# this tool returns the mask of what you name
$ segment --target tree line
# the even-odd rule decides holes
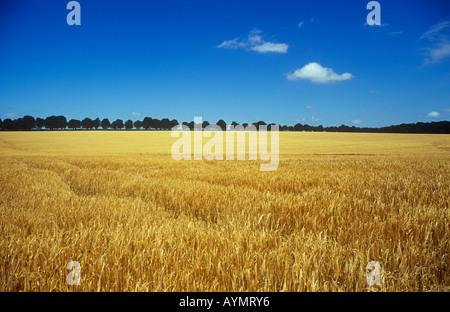
[[[62,130],[66,129],[77,130],[98,130],[100,129],[107,130],[111,129],[116,130],[126,129],[125,130],[139,129],[150,130],[169,130],[180,124],[176,119],[161,118],[161,119],[146,117],[141,121],[139,119],[133,122],[130,118],[124,122],[122,119],[117,119],[111,122],[106,118],[102,119],[98,118],[94,119],[86,118],[82,120],[74,119],[67,120],[65,116],[50,116],[46,118],[37,118],[27,115],[22,118],[12,119],[8,118],[4,120],[0,119],[0,130],[5,131],[57,130]],[[315,126],[298,123],[293,126],[283,125],[278,125],[280,131],[349,132],[388,133],[450,133],[450,121],[440,121],[425,123],[421,122],[397,125],[375,128],[350,126],[342,125],[337,127],[333,126],[325,127],[321,125]],[[230,126],[238,126],[239,124],[234,121],[229,125],[221,118],[216,124],[211,124],[207,121],[203,121],[201,128],[203,129],[210,125],[215,125],[225,131]],[[242,127],[254,126],[254,130],[260,130],[260,126],[267,126],[267,130],[271,131],[271,127],[275,123],[267,124],[263,121],[250,124],[243,122]],[[201,127],[192,122],[182,122],[182,124],[192,130],[196,127]]]
[[[100,118],[93,119],[89,118],[84,118],[83,120],[73,119],[67,120],[66,116],[50,116],[44,119],[39,117],[35,119],[34,117],[28,115],[21,118],[0,120],[0,130],[15,130],[20,131],[41,130],[45,129],[50,130],[62,130],[66,129],[77,130],[86,129],[84,130],[112,129],[116,130],[125,129],[130,130],[134,128],[147,130],[149,129],[168,130],[179,124],[176,119],[170,120],[167,117],[160,120],[147,117],[142,121],[138,120],[134,122],[130,119],[124,122],[122,119],[117,119],[111,122],[106,118],[100,120]]]

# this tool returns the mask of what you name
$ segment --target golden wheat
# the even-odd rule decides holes
[[[131,131],[77,132],[0,132],[0,290],[5,291],[369,291],[444,291],[450,286],[449,256],[450,140],[449,135],[416,135],[328,133],[280,133],[280,164],[275,172],[259,172],[259,161],[174,161],[169,153],[173,140],[169,132]],[[381,286],[368,286],[366,264],[373,260],[381,264]],[[78,261],[81,269],[81,285],[69,285],[65,280],[70,271],[66,267],[69,261]]]

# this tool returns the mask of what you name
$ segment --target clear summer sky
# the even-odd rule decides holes
[[[406,123],[450,120],[450,0],[379,0],[381,25],[369,26],[366,21],[368,0],[315,1],[297,0],[202,0],[119,1],[79,0],[81,25],[69,26],[66,19],[71,10],[65,9],[69,0],[1,0],[0,5],[0,119],[17,118],[26,115],[44,118],[51,115],[65,115],[67,119],[98,118],[142,120],[145,116],[190,121],[197,116],[214,123],[221,119],[240,123],[262,121],[291,125],[298,123],[328,126],[350,125],[375,127]]]

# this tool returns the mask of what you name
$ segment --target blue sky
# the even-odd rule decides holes
[[[291,125],[298,123],[329,126],[350,125],[376,127],[404,123],[450,120],[450,1],[413,1],[380,0],[381,26],[369,26],[366,22],[368,1],[353,0],[337,1],[248,1],[244,0],[172,1],[107,1],[79,0],[81,7],[81,25],[69,26],[66,21],[68,1],[5,0],[0,2],[0,118],[15,118],[24,116],[45,117],[52,115],[65,115],[68,119],[99,118],[142,120],[145,116],[191,121],[195,115],[214,123],[221,119],[240,123],[262,121]]]

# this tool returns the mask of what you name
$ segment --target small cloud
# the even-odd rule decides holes
[[[439,63],[448,58],[450,58],[450,21],[444,21],[432,26],[424,33],[420,36],[419,40],[427,39],[432,45],[426,49],[427,53],[427,56],[424,61],[424,65],[430,64],[434,64]]]
[[[403,31],[395,31],[393,32],[392,32],[387,33],[392,36],[399,35],[403,33]]]
[[[219,48],[234,49],[235,49],[246,46],[245,45],[244,43],[238,42],[238,38],[233,38],[235,39],[223,41],[220,45],[216,46]]]
[[[444,42],[446,43],[441,43],[439,44],[435,47],[430,49],[429,52],[429,57],[425,58],[425,64],[434,64],[439,63],[444,59],[450,57],[450,42]]]
[[[379,91],[375,90],[372,90],[368,91],[372,94],[376,94],[380,92]]]
[[[447,109],[443,109],[444,112],[450,112],[450,108],[445,108]]]
[[[142,114],[137,112],[133,112],[130,114],[133,118],[134,117],[138,118],[142,116]]]
[[[257,44],[262,42],[262,36],[260,35],[253,35],[248,37],[248,42],[251,44]]]
[[[302,21],[300,21],[297,26],[299,27],[299,28],[303,26],[304,22]]]
[[[442,37],[442,30],[444,30],[448,28],[450,28],[450,21],[444,21],[430,27],[425,33],[423,33],[419,39],[419,40],[423,39],[427,39],[434,40],[439,38]]]
[[[262,31],[255,27],[249,34],[246,40],[239,41],[239,38],[235,38],[231,40],[224,40],[221,44],[217,45],[217,48],[235,49],[242,48],[255,51],[259,53],[266,53],[270,52],[281,53],[286,53],[288,49],[288,45],[284,43],[276,43],[265,41],[263,38]]]
[[[263,31],[256,27],[254,28],[250,31],[249,36],[258,35],[263,33]]]
[[[359,124],[358,125],[363,123],[361,120],[357,119],[356,120],[352,120],[351,123],[355,124]]]
[[[8,118],[19,118],[19,115],[16,113],[5,113],[4,116]]]
[[[262,37],[262,31],[257,28],[254,28],[250,33],[248,36],[248,43],[253,44],[258,44],[262,42],[263,42]]]
[[[437,118],[441,115],[437,112],[433,111],[433,112],[428,113],[427,117],[430,118]]]
[[[308,80],[314,83],[319,83],[323,84],[348,80],[354,77],[351,73],[344,73],[340,75],[336,73],[330,68],[323,67],[319,64],[315,62],[312,62],[299,69],[288,75],[287,79],[292,81],[300,79]]]
[[[317,122],[323,120],[320,118],[318,118],[314,116],[312,116],[311,119],[313,122]]]
[[[312,105],[308,105],[304,107],[307,109],[313,109],[313,106]]]
[[[262,44],[257,46],[252,47],[251,49],[260,53],[273,52],[282,53],[286,53],[288,49],[288,45],[283,43],[277,44],[279,43],[276,43],[266,42]]]

